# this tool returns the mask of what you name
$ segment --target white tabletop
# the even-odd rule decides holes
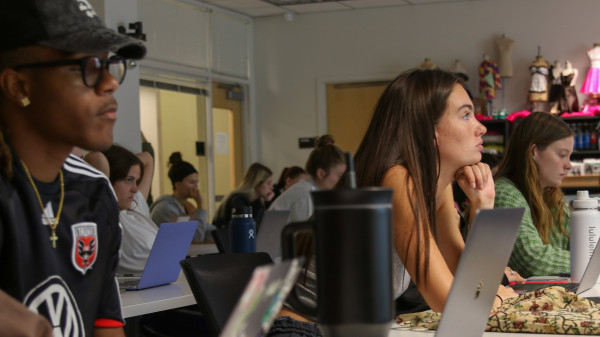
[[[218,249],[215,243],[213,242],[205,242],[201,243],[192,243],[188,252],[188,256],[194,257],[192,256],[194,256],[210,254],[219,253]]]
[[[125,291],[120,293],[123,318],[126,318],[156,312],[196,304],[195,298],[182,271],[177,281],[171,284],[137,291]],[[194,256],[219,252],[214,242],[206,243],[192,244],[188,252],[188,256]]]
[[[186,306],[196,304],[195,299],[184,275],[181,272],[178,280],[174,283],[162,286],[136,291],[125,291],[120,293],[121,299],[122,313],[124,318],[146,314]]]

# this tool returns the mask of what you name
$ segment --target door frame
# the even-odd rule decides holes
[[[250,80],[237,78],[229,76],[211,73],[205,70],[192,68],[149,59],[145,59],[139,63],[140,80],[145,80],[190,86],[199,86],[209,92],[205,100],[206,118],[206,136],[205,153],[207,160],[207,188],[209,195],[204,197],[205,209],[213,216],[216,210],[214,177],[215,179],[214,164],[213,118],[212,113],[213,104],[212,99],[212,88],[213,82],[237,84],[242,86],[247,98],[242,102],[241,113],[242,163],[244,170],[254,161],[257,155],[257,149],[256,124],[254,97],[255,91]]]

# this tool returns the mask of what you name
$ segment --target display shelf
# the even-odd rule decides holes
[[[561,187],[564,188],[568,188],[591,187],[600,187],[600,174],[587,174],[589,175],[569,176],[565,177],[562,182]]]
[[[484,144],[484,148],[492,153],[496,154],[501,156],[505,149],[505,144],[507,144],[509,135],[510,127],[510,122],[505,119],[493,119],[489,120],[483,120],[479,121],[487,128],[487,133],[482,137]]]
[[[596,174],[588,174],[590,175],[570,176],[566,176],[561,185],[561,189],[565,195],[575,195],[578,190],[588,190],[590,193],[595,194],[600,193],[600,175]]]

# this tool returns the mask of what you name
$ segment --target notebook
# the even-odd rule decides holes
[[[254,271],[251,278],[242,295],[236,305],[219,337],[260,336],[266,335],[282,306],[285,299],[294,285],[301,268],[301,259],[296,258],[273,264],[257,267]]]
[[[579,295],[579,294],[592,288],[596,283],[600,275],[600,254],[599,241],[596,245],[584,272],[581,279],[580,283],[563,283],[559,282],[555,283],[536,283],[518,284],[510,286],[518,293],[523,293],[543,289],[552,286],[560,286],[574,292]],[[598,302],[599,298],[593,298],[593,301]]]
[[[524,208],[483,209],[477,212],[470,229],[464,250],[459,261],[452,286],[442,313],[436,336],[453,337],[480,337],[484,332],[494,300],[513,247],[524,213]]]
[[[197,226],[199,221],[188,221],[186,222],[180,222],[164,223],[160,226],[143,271],[141,277],[136,278],[128,277],[118,277],[120,290],[139,290],[171,283],[177,280],[181,269],[179,261],[185,259]]]
[[[257,234],[256,245],[258,252],[267,252],[273,261],[277,262],[281,260],[282,253],[281,250],[281,233],[283,229],[287,224],[291,212],[288,210],[266,210],[263,214],[259,230]]]

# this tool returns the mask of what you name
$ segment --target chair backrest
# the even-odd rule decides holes
[[[218,228],[214,230],[211,231],[211,234],[219,251],[219,253],[224,254],[232,253],[231,252],[230,248],[229,235],[229,229],[228,227],[226,228]]]
[[[214,337],[218,337],[250,279],[254,268],[258,266],[272,263],[270,256],[262,251],[255,253],[227,254],[218,254],[204,255],[186,259],[181,261],[182,268],[198,305],[205,319],[210,335]]]

